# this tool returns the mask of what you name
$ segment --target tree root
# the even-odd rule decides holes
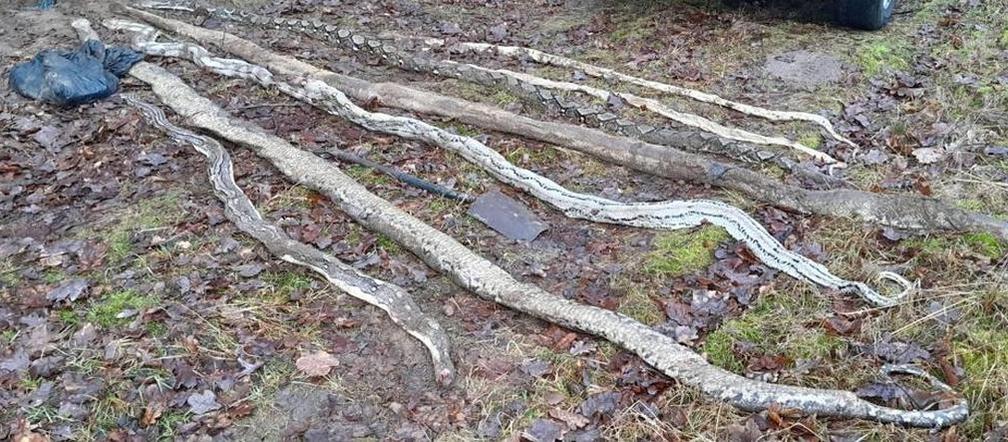
[[[337,288],[362,301],[382,309],[398,325],[426,346],[431,356],[435,378],[441,385],[449,385],[456,374],[450,356],[450,345],[446,334],[436,321],[424,314],[410,294],[400,287],[365,275],[331,255],[292,239],[278,227],[264,220],[247,195],[239,188],[234,179],[232,162],[229,154],[216,140],[196,134],[173,125],[159,108],[124,94],[125,101],[139,109],[149,123],[163,130],[175,141],[190,144],[208,160],[208,174],[216,196],[224,204],[225,216],[243,232],[260,242],[273,254],[287,262],[313,270]],[[85,19],[73,22],[82,40],[99,39]]]
[[[432,228],[371,193],[334,167],[312,154],[299,149],[251,124],[238,123],[207,99],[200,96],[177,77],[150,63],[140,63],[132,68],[131,75],[150,85],[155,94],[178,114],[186,116],[187,123],[249,148],[271,162],[287,176],[328,196],[352,217],[369,229],[385,234],[415,253],[433,267],[448,274],[460,285],[485,298],[546,320],[600,336],[628,349],[662,372],[684,383],[745,410],[762,410],[775,406],[818,415],[868,419],[916,426],[936,428],[960,422],[969,413],[965,400],[960,400],[951,408],[933,411],[907,411],[878,406],[859,398],[851,392],[771,384],[742,377],[709,364],[700,356],[677,343],[673,339],[627,317],[607,310],[579,304],[546,292],[535,286],[518,282],[500,268],[470,251],[450,237]],[[900,368],[884,366],[884,374]],[[936,387],[948,390],[946,385],[938,383]]]
[[[193,39],[203,44],[213,45],[284,76],[312,78],[323,81],[360,101],[375,100],[383,105],[422,114],[438,115],[488,129],[512,134],[583,152],[604,160],[658,176],[736,190],[755,199],[798,212],[838,217],[858,217],[864,220],[902,229],[929,231],[986,231],[1008,240],[1008,223],[990,216],[968,212],[935,199],[909,195],[880,194],[847,189],[827,190],[811,190],[784,184],[749,170],[666,147],[611,135],[589,128],[528,118],[493,107],[415,89],[392,83],[374,83],[320,69],[303,62],[271,52],[249,41],[224,32],[209,30],[124,6],[122,12],[158,27]],[[714,135],[682,134],[684,144],[694,142],[687,138],[695,137],[718,139]]]

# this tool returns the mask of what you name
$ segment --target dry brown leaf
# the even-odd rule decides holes
[[[565,423],[571,429],[579,429],[589,424],[590,420],[582,415],[559,408],[553,408],[548,411],[549,416]]]
[[[10,440],[14,442],[49,442],[50,440],[46,435],[32,432],[29,427],[29,423],[24,419],[19,419],[14,429],[14,433]]]
[[[141,419],[141,425],[144,427],[155,425],[165,409],[165,404],[161,402],[151,402],[144,409],[143,415]]]
[[[306,354],[298,358],[296,362],[297,369],[310,377],[319,377],[329,374],[332,368],[339,365],[339,361],[333,356],[327,352],[323,351]]]

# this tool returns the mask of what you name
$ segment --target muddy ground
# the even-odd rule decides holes
[[[628,201],[710,197],[740,205],[788,245],[852,279],[868,280],[880,269],[895,269],[923,285],[911,302],[888,310],[868,309],[856,299],[806,286],[754,262],[745,249],[715,228],[665,233],[572,220],[512,188],[500,189],[530,207],[550,228],[531,243],[509,241],[467,215],[467,205],[427,194],[355,165],[343,166],[371,190],[465,244],[517,276],[559,295],[622,312],[675,336],[723,368],[777,382],[846,389],[891,406],[928,406],[941,398],[911,382],[905,390],[874,375],[883,362],[912,362],[924,366],[969,398],[973,412],[966,423],[935,433],[867,422],[790,415],[782,410],[748,414],[713,401],[655,372],[635,357],[604,341],[526,317],[466,293],[389,239],[363,230],[318,194],[286,181],[251,153],[231,145],[239,183],[265,215],[294,237],[324,249],[370,274],[403,286],[450,332],[459,377],[449,389],[435,386],[424,349],[377,310],[336,291],[307,271],[278,261],[228,223],[209,189],[202,156],[167,139],[116,98],[70,110],[35,104],[15,95],[5,83],[0,115],[0,438],[28,436],[56,440],[351,440],[755,440],[759,439],[902,440],[1000,440],[1008,422],[1008,301],[1005,297],[1006,244],[985,233],[903,233],[858,221],[793,214],[750,201],[737,194],[659,179],[526,140],[430,117],[428,121],[482,138],[513,161],[576,189]],[[822,113],[862,147],[853,150],[802,124],[771,124],[671,97],[669,104],[750,129],[785,134],[850,162],[842,177],[863,190],[928,194],[968,209],[1004,217],[1008,208],[1008,8],[995,1],[903,0],[892,25],[879,33],[852,31],[822,21],[815,7],[777,1],[739,7],[700,1],[385,1],[292,0],[238,3],[263,13],[310,17],[369,30],[526,45],[768,107]],[[203,73],[186,62],[151,59],[178,74],[226,109],[320,155],[333,148],[346,149],[474,195],[500,187],[490,175],[437,148],[366,132],[269,90]],[[314,64],[365,78],[401,82],[549,118],[508,93],[376,66],[306,37],[279,31],[253,30],[194,17],[176,16],[211,27],[221,27]],[[112,16],[104,5],[66,0],[48,12],[33,10],[24,2],[0,6],[0,63],[3,73],[43,48],[76,46],[68,20],[83,14],[95,23]],[[340,363],[327,377],[308,377],[294,361],[320,350],[334,355]],[[478,61],[575,81],[588,81],[577,73],[485,59]],[[154,100],[137,81],[124,80],[123,88]],[[125,41],[99,28],[108,41]]]

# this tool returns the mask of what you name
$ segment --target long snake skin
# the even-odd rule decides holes
[[[431,355],[437,381],[444,385],[450,384],[454,377],[454,368],[450,357],[448,337],[437,322],[425,315],[408,292],[395,285],[369,277],[334,257],[306,244],[293,240],[278,227],[266,221],[234,180],[233,164],[227,151],[214,139],[196,134],[171,123],[161,109],[129,94],[121,94],[124,101],[138,109],[148,123],[162,130],[175,141],[191,145],[208,160],[207,171],[215,194],[225,207],[225,214],[239,229],[262,243],[272,252],[285,261],[311,269],[321,275],[330,283],[354,297],[384,310],[394,322],[420,341],[427,347]]]
[[[734,238],[745,243],[763,263],[800,280],[846,293],[855,293],[876,306],[892,306],[912,290],[913,284],[890,272],[881,272],[879,276],[900,283],[905,290],[895,297],[886,297],[862,282],[849,281],[832,274],[825,266],[786,248],[755,220],[742,210],[719,201],[701,200],[625,203],[571,191],[557,183],[532,171],[511,164],[505,157],[474,138],[455,134],[419,120],[366,111],[355,104],[340,91],[319,80],[295,79],[297,86],[274,78],[267,69],[239,60],[213,57],[201,46],[185,43],[155,43],[156,32],[152,27],[114,20],[105,23],[113,29],[128,29],[136,33],[134,47],[152,55],[183,57],[223,75],[252,79],[265,86],[272,86],[371,130],[425,142],[452,150],[504,182],[521,189],[561,210],[566,216],[599,222],[666,230],[684,229],[708,223],[722,227]]]
[[[140,62],[130,71],[130,75],[149,85],[157,96],[178,113],[187,116],[186,123],[208,131],[252,150],[275,166],[286,176],[322,192],[354,219],[369,229],[388,235],[435,268],[450,276],[456,283],[481,297],[542,319],[599,336],[627,349],[661,372],[684,384],[741,409],[754,411],[777,408],[822,416],[857,418],[939,429],[963,421],[970,411],[965,399],[960,398],[947,408],[927,410],[905,410],[886,407],[868,402],[847,391],[773,384],[740,376],[710,364],[701,356],[677,343],[674,339],[632,319],[608,310],[581,304],[549,293],[534,285],[517,281],[506,272],[468,249],[452,238],[421,222],[390,203],[375,196],[334,167],[312,154],[299,149],[251,124],[236,121],[171,73],[150,63]],[[951,393],[951,388],[916,367],[885,365],[882,369],[883,376],[900,372],[924,377],[940,390]],[[175,22],[206,39],[216,38],[218,33]],[[141,11],[126,8],[127,13],[142,15]],[[220,39],[237,39],[221,32]],[[200,64],[209,68],[214,63]]]
[[[423,52],[414,53],[349,28],[313,21],[280,17],[269,17],[238,10],[200,6],[194,4],[151,1],[141,3],[142,7],[204,14],[220,19],[259,28],[265,27],[303,33],[312,37],[331,42],[360,56],[409,71],[426,73],[458,79],[488,87],[504,89],[527,102],[536,104],[553,113],[601,130],[655,144],[671,146],[699,153],[716,155],[752,164],[771,162],[789,171],[794,167],[794,162],[787,155],[760,145],[703,131],[640,123],[621,117],[616,110],[610,110],[598,105],[586,104],[563,91],[534,84],[506,72],[435,58]],[[743,139],[755,137],[770,140],[770,138],[726,127],[702,118],[704,125],[719,127],[723,133],[739,133]],[[787,140],[775,138],[777,144],[786,144]],[[820,177],[820,182],[830,180]]]

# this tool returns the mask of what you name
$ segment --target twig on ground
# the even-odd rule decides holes
[[[348,152],[336,149],[331,149],[326,152],[344,162],[349,162],[373,169],[396,179],[406,184],[434,194],[440,196],[450,199],[465,202],[471,202],[475,199],[470,195],[453,190],[435,183],[430,182],[415,176],[350,153]]]

